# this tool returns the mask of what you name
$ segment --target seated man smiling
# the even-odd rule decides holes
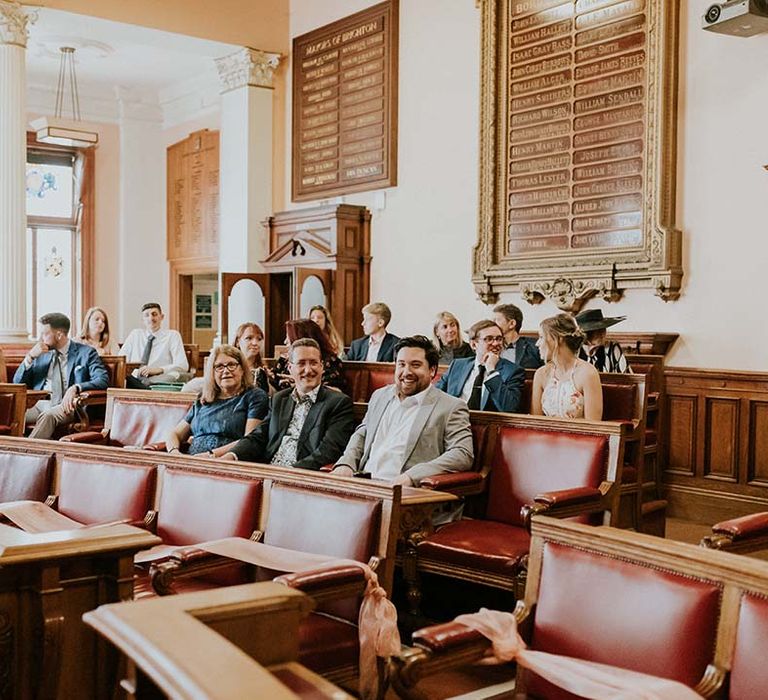
[[[354,429],[353,405],[351,399],[343,393],[322,386],[323,366],[320,347],[314,339],[302,338],[293,343],[289,352],[288,371],[296,386],[277,392],[272,398],[269,417],[244,438],[236,443],[224,458],[276,464],[316,470],[337,460]]]
[[[374,392],[362,423],[355,432],[334,469],[333,474],[348,476],[365,473],[370,474],[372,478],[409,486],[418,485],[421,479],[437,474],[470,470],[473,460],[473,448],[468,409],[465,402],[450,396],[432,385],[438,365],[438,352],[428,337],[413,336],[400,339],[395,347],[396,352],[394,383]]]

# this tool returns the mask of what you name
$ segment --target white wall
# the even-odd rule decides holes
[[[665,303],[645,290],[630,292],[615,305],[592,301],[609,315],[629,316],[616,330],[665,331],[681,333],[668,361],[674,365],[765,370],[768,324],[762,323],[763,310],[760,280],[768,262],[768,239],[764,232],[768,214],[768,175],[760,166],[768,161],[768,131],[764,127],[768,107],[768,86],[759,73],[768,58],[768,34],[746,39],[714,35],[700,29],[700,16],[708,4],[707,0],[681,2],[681,74],[679,104],[678,226],[684,231],[684,282],[680,301]],[[392,330],[400,334],[429,331],[435,311],[450,309],[467,325],[490,312],[475,296],[470,282],[471,248],[475,241],[478,179],[478,124],[480,11],[471,0],[403,0],[400,4],[400,43],[399,186],[386,191],[385,208],[376,210],[374,193],[345,197],[346,202],[365,205],[372,209],[372,299],[387,301],[394,313]],[[291,38],[374,4],[365,0],[291,0]],[[526,318],[524,326],[531,329],[556,310],[551,302],[532,307],[515,295],[505,295],[501,301],[520,304]],[[287,91],[286,125],[290,134],[290,78]],[[290,139],[286,145],[286,183],[290,177]]]

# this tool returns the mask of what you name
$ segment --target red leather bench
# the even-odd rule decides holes
[[[164,440],[166,434],[182,420],[195,400],[197,395],[187,393],[115,389],[108,389],[106,413],[103,430],[99,432],[95,431],[76,433],[63,437],[62,441],[124,447],[141,447]]]
[[[768,686],[768,671],[764,654],[768,639],[768,563],[612,528],[594,528],[544,517],[533,518],[527,589],[514,614],[529,649],[601,663],[681,682],[705,697],[726,697],[735,700],[763,697]],[[415,632],[413,648],[394,661],[394,686],[402,698],[419,698],[418,681],[428,674],[475,662],[490,653],[490,642],[466,625],[450,622]],[[522,697],[573,700],[574,696],[550,684],[518,664],[515,691]]]
[[[54,457],[51,453],[33,454],[27,454],[19,444],[18,449],[9,451],[3,450],[0,454],[0,502],[24,500],[30,500],[43,502],[52,500],[53,486],[53,475]]]

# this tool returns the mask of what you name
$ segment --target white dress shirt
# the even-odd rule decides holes
[[[475,363],[472,371],[464,384],[460,398],[468,403],[470,398],[471,398],[473,386],[479,370],[479,364]],[[485,386],[486,382],[498,374],[497,370],[487,371],[483,380],[483,386],[481,392],[480,406],[483,406],[487,397],[487,390]]]
[[[182,340],[178,331],[161,329],[150,334],[154,337],[148,364],[149,367],[160,367],[164,374],[176,374],[176,378],[183,372],[187,372],[189,367]],[[130,363],[137,363],[141,362],[150,333],[143,329],[134,329],[128,336],[119,353]]]
[[[374,336],[369,336],[369,345],[366,360],[368,362],[377,362],[378,354],[385,336],[378,339],[374,338]]]
[[[400,476],[404,464],[407,457],[405,451],[413,422],[421,406],[429,388],[417,394],[401,400],[395,396],[388,405],[381,419],[371,447],[370,455],[364,470],[370,472],[373,479],[390,481]]]

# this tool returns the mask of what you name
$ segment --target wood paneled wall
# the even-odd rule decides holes
[[[768,510],[768,373],[762,373],[667,367],[664,371],[666,388],[665,405],[666,418],[661,441],[663,448],[662,469],[666,495],[669,502],[669,515],[708,523],[761,510]]]

